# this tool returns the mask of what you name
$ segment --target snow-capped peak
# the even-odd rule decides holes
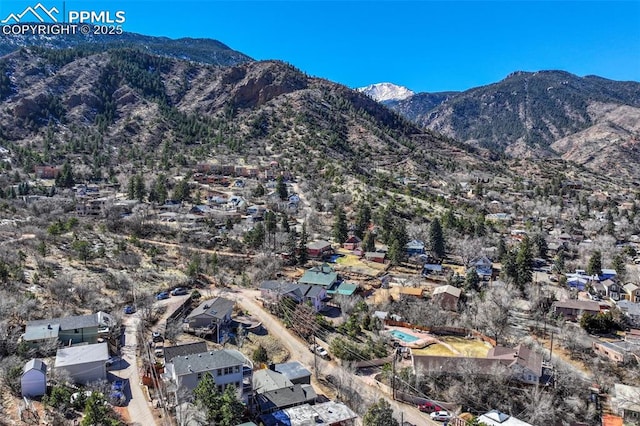
[[[396,85],[392,83],[385,82],[383,83],[377,83],[361,88],[355,89],[366,94],[379,102],[398,100],[402,100],[412,96],[415,93],[405,87]]]

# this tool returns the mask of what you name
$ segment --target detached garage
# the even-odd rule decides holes
[[[56,354],[55,369],[58,374],[65,372],[69,375],[70,379],[77,383],[86,384],[100,380],[106,380],[106,362],[109,358],[107,343],[92,344],[68,347],[58,350]]]
[[[21,378],[21,388],[22,396],[30,398],[41,396],[46,394],[47,372],[47,367],[45,363],[38,359],[33,359],[25,364]]]

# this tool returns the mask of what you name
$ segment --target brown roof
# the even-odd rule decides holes
[[[400,294],[410,295],[415,296],[421,297],[423,295],[424,289],[420,288],[406,287],[400,287],[400,291],[399,289]]]
[[[554,304],[556,308],[563,308],[576,309],[588,311],[593,311],[597,312],[600,311],[600,307],[599,303],[594,301],[576,300],[567,300],[563,301],[559,301]]]
[[[521,344],[514,348],[510,348],[499,346],[492,348],[489,352],[487,356],[489,358],[502,360],[508,363],[508,366],[511,367],[517,364],[533,372],[539,376],[542,376],[542,355],[534,351],[530,348],[522,344]]]
[[[461,289],[450,285],[445,285],[437,287],[433,290],[433,296],[437,296],[436,295],[445,293],[455,297],[459,298],[461,294]]]

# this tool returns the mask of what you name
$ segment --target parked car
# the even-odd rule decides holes
[[[155,331],[153,332],[152,333],[152,341],[155,342],[160,342],[164,341],[164,339],[160,332]]]
[[[316,344],[312,344],[309,348],[311,352],[313,352],[319,356],[325,359],[329,359],[329,355],[327,351],[321,346]]]
[[[156,299],[159,300],[161,300],[168,299],[170,296],[169,292],[164,291],[164,292],[159,293],[156,295]]]
[[[432,402],[425,402],[425,403],[418,405],[418,409],[423,412],[430,413],[443,410],[443,408],[436,404]]]
[[[432,420],[441,421],[447,421],[451,420],[452,417],[450,413],[446,411],[442,410],[440,411],[436,411],[431,413],[430,416]]]
[[[171,291],[171,295],[173,296],[177,296],[189,294],[187,289],[182,287],[178,287]]]
[[[135,306],[131,305],[126,305],[123,310],[124,314],[128,314],[126,315],[132,314],[136,312],[136,310]]]
[[[160,358],[164,356],[164,347],[162,342],[158,342],[157,344],[156,342],[154,349],[154,356]]]

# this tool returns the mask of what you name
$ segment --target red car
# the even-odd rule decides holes
[[[430,413],[443,410],[443,408],[436,404],[432,402],[425,402],[425,403],[418,405],[418,409],[422,412]]]

